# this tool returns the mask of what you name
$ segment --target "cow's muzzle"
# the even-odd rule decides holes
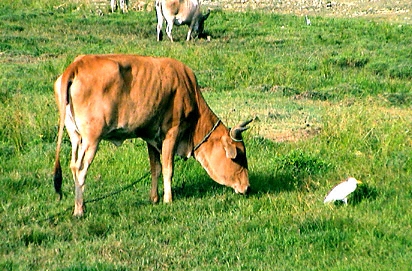
[[[249,186],[245,185],[241,186],[243,185],[236,185],[233,187],[235,191],[235,193],[240,194],[246,195],[248,194],[250,189]]]

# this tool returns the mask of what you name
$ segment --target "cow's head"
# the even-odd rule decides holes
[[[209,8],[205,15],[200,12],[195,16],[194,21],[193,29],[193,33],[195,36],[196,37],[201,38],[203,34],[204,30],[204,24],[205,20],[209,17],[210,13],[210,9]]]
[[[218,183],[224,185],[231,187],[238,193],[245,194],[249,187],[248,166],[245,147],[241,133],[247,129],[246,125],[250,123],[253,120],[249,120],[240,124],[228,131],[227,128],[222,125],[215,130],[207,141],[202,144],[195,154],[195,158],[199,161],[212,179]]]

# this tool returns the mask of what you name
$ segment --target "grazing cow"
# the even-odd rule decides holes
[[[156,0],[156,11],[158,23],[157,26],[157,40],[160,41],[162,37],[162,31],[163,19],[165,19],[167,24],[166,32],[171,41],[173,42],[172,33],[172,29],[174,24],[179,26],[185,24],[189,26],[189,28],[186,41],[189,41],[193,31],[198,38],[202,35],[204,28],[204,22],[208,17],[210,13],[210,8],[204,16],[201,12],[199,0]]]
[[[84,55],[76,58],[56,81],[54,85],[56,100],[59,110],[60,116],[54,173],[54,183],[56,191],[61,196],[62,175],[59,158],[64,126],[66,127],[72,146],[72,155],[70,165],[75,185],[75,204],[74,215],[79,216],[83,214],[83,192],[87,171],[95,155],[100,141],[104,139],[112,142],[118,146],[126,139],[139,137],[147,142],[151,170],[152,184],[150,197],[153,202],[158,202],[158,179],[162,172],[164,183],[164,202],[172,202],[171,182],[173,174],[174,158],[175,154],[188,158],[192,156],[200,163],[214,181],[233,188],[236,193],[245,194],[249,186],[246,152],[241,133],[247,129],[247,121],[229,130],[207,105],[201,93],[195,76],[192,70],[179,61],[167,58],[159,58],[130,55]]]

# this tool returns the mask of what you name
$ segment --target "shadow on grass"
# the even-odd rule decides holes
[[[357,188],[353,193],[350,198],[349,201],[350,202],[354,205],[356,205],[360,203],[365,200],[374,200],[377,198],[378,194],[378,193],[377,189],[366,184],[362,184],[357,187]]]
[[[183,181],[174,180],[176,181],[172,186],[172,194],[175,199],[184,198],[203,198],[212,193],[219,193],[220,190],[222,194],[224,190],[224,186],[221,185],[215,182],[206,174],[197,175],[194,181],[194,179]]]
[[[251,196],[263,193],[271,193],[275,194],[284,191],[293,191],[307,185],[304,183],[305,179],[296,179],[291,176],[283,175],[275,175],[267,173],[254,173],[250,175],[250,187],[247,195]],[[233,189],[229,187],[226,187],[215,182],[206,174],[197,177],[195,181],[191,180],[178,184],[175,183],[172,189],[173,196],[176,198],[203,198],[213,194],[213,195],[231,192],[235,193]]]
[[[293,176],[285,174],[274,174],[266,173],[260,172],[262,173],[257,173],[251,174],[250,179],[251,190],[250,193],[252,195],[262,193],[278,193],[284,191],[292,191],[301,188],[304,184],[304,178],[294,178]]]
[[[250,174],[250,190],[247,196],[252,196],[260,194],[272,193],[275,194],[284,191],[291,191],[301,189],[310,184],[310,178],[298,178],[292,175],[279,173],[277,174],[262,172],[255,172]],[[193,175],[186,180],[181,180],[175,178],[172,187],[172,193],[175,200],[187,198],[197,198],[201,199],[210,196],[219,195],[227,193],[235,193],[232,188],[221,185],[213,181],[206,173]],[[84,200],[87,215],[87,205],[98,203],[102,201],[110,199],[131,189],[135,189],[137,184],[145,180],[150,179],[150,173],[147,173],[134,181],[105,194]],[[358,190],[362,191],[352,200],[358,203],[365,198],[375,198],[377,194],[376,190],[361,185]],[[61,211],[39,220],[37,222],[48,221],[53,221],[60,217],[65,216],[73,210],[73,205]],[[159,195],[162,197],[162,185],[160,185]],[[147,204],[151,204],[148,198]],[[141,191],[144,193],[150,191]],[[142,201],[140,204],[145,205]]]

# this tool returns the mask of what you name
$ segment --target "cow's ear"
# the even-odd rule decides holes
[[[223,147],[226,153],[226,157],[230,159],[235,159],[237,154],[236,147],[231,141],[230,137],[226,136],[224,136],[220,139],[222,140]]]

